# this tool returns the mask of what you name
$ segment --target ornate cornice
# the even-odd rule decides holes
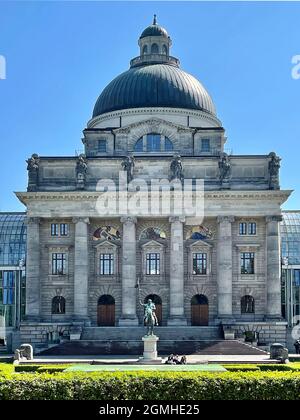
[[[223,222],[229,223],[233,223],[235,221],[235,217],[230,215],[221,215],[217,217],[217,222],[220,223],[225,223]]]
[[[137,222],[137,218],[135,217],[128,216],[124,216],[120,218],[121,223],[124,224],[136,224]]]
[[[139,127],[148,126],[152,127],[153,130],[156,130],[156,127],[164,125],[170,127],[175,130],[180,132],[184,131],[185,132],[194,132],[195,130],[188,127],[187,127],[164,120],[160,118],[148,118],[148,119],[136,122],[128,125],[124,127],[118,128],[112,131],[116,134],[121,133],[127,134],[132,130]]]
[[[267,224],[269,222],[281,222],[283,219],[284,218],[280,215],[270,215],[272,216],[267,216],[266,219]]]
[[[203,111],[191,110],[182,108],[178,108],[158,107],[157,108],[151,107],[146,107],[142,108],[132,108],[120,110],[115,111],[103,114],[92,119],[87,123],[87,128],[94,128],[98,124],[108,119],[113,118],[117,118],[121,116],[128,116],[144,114],[151,114],[155,115],[165,113],[173,115],[179,115],[192,116],[204,119],[208,121],[217,128],[222,126],[221,121],[216,117],[208,113]]]

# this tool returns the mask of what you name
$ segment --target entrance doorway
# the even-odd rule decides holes
[[[208,326],[209,318],[209,307],[208,300],[206,296],[201,294],[196,294],[198,295],[193,296],[191,300],[191,325],[194,326]]]
[[[99,298],[98,302],[97,315],[97,325],[100,326],[115,326],[115,299],[110,295],[103,295]]]
[[[159,326],[163,325],[162,324],[162,302],[161,298],[158,295],[154,294],[150,294],[152,295],[148,295],[144,300],[144,303],[147,303],[148,299],[151,299],[154,303],[156,307],[156,311],[155,311],[158,321]]]

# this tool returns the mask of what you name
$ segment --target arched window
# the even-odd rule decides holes
[[[52,300],[52,314],[65,314],[65,310],[66,302],[64,297],[62,296],[55,296]]]
[[[166,55],[168,55],[168,50],[166,45],[163,45],[162,48],[162,53]]]
[[[97,241],[97,240],[101,239],[112,240],[120,240],[121,236],[120,233],[115,227],[111,226],[102,226],[95,231],[93,235],[93,240]]]
[[[141,137],[136,143],[134,149],[135,152],[143,152],[143,137]]]
[[[166,233],[162,229],[154,227],[151,227],[144,229],[141,234],[140,237],[141,240],[149,240],[166,239]]]
[[[157,44],[155,43],[154,42],[151,46],[151,54],[158,54],[159,52],[159,48]]]
[[[142,55],[144,55],[148,54],[148,49],[147,45],[144,45],[142,52]]]
[[[253,297],[249,295],[246,295],[241,298],[241,313],[244,314],[254,314],[255,312],[255,301]]]

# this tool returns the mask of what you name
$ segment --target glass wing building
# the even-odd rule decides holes
[[[25,268],[26,246],[26,225],[25,223],[26,213],[0,213],[0,349],[7,346],[10,347],[10,341],[12,331],[18,328],[21,320],[25,312]]]
[[[300,320],[300,211],[285,211],[283,214],[283,219],[281,223],[281,242],[282,264],[282,312],[290,327],[296,325]]]

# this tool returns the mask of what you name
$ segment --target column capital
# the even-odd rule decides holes
[[[137,219],[136,217],[128,216],[124,216],[120,218],[120,220],[122,224],[135,224],[137,223]]]
[[[235,217],[233,216],[228,216],[222,215],[217,217],[217,222],[220,223],[225,223],[223,222],[232,223],[235,221]]]
[[[270,216],[266,216],[266,221],[267,223],[272,222],[281,222],[283,218],[282,219],[282,215],[272,215]]]
[[[90,221],[88,217],[73,217],[72,221],[75,225],[76,224],[80,222],[88,224],[90,223]]]
[[[176,222],[185,223],[185,217],[183,216],[173,216],[169,217],[169,223],[174,223]]]

